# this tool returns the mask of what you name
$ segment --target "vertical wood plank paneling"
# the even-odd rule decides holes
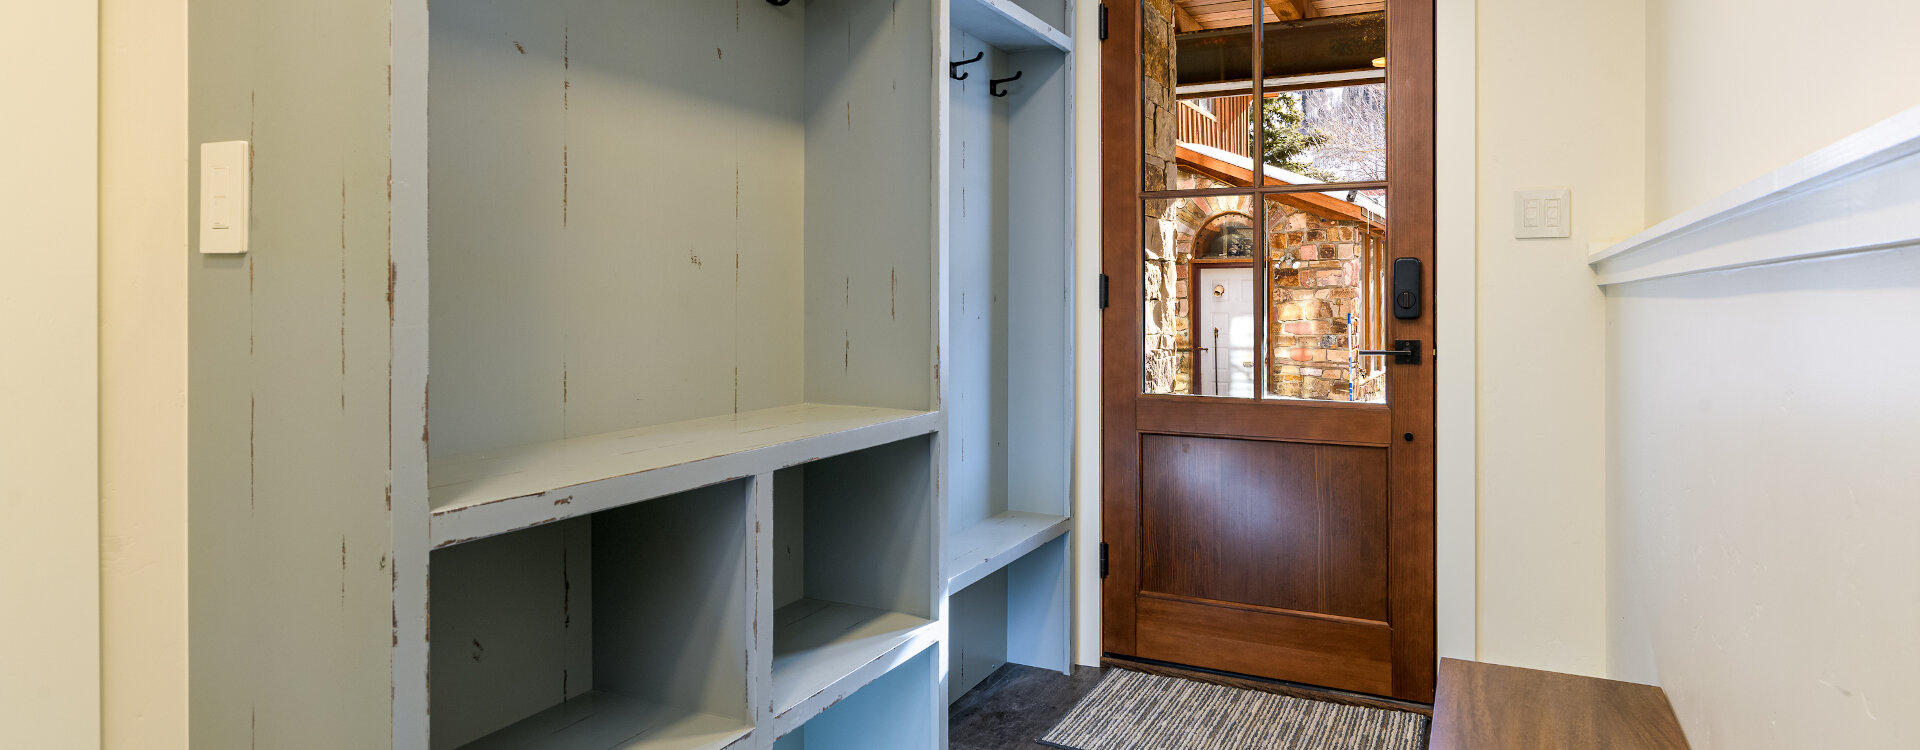
[[[192,649],[191,731],[194,747],[382,747],[391,742],[392,557],[388,507],[389,354],[390,3],[379,0],[355,0],[312,7],[213,0],[190,6],[190,141],[249,139],[253,144],[252,253],[241,257],[196,256],[189,268],[190,311],[190,638],[224,647]]]
[[[390,452],[389,507],[393,546],[390,571],[392,583],[392,746],[398,750],[417,750],[429,746],[429,581],[428,404],[429,328],[428,237],[429,205],[429,20],[427,0],[393,0],[391,126],[392,158],[390,229],[390,363],[388,444]]]
[[[434,579],[433,618],[435,630],[432,747],[438,750],[458,747],[594,687],[592,650],[595,591],[591,518],[579,518],[433,552]]]
[[[437,455],[554,439],[800,402],[803,168],[800,7],[745,3],[634,4],[607,0],[577,0],[556,4],[495,0],[442,7],[434,14],[434,326]]]
[[[923,436],[806,465],[805,478],[805,593],[806,597],[894,611],[931,619],[938,614],[937,600],[943,587],[934,582],[940,573],[935,535],[940,527],[933,513],[932,440]]]
[[[944,372],[950,394],[946,403],[949,448],[948,523],[950,529],[964,529],[1007,509],[1008,425],[1008,313],[1012,300],[1006,284],[1009,275],[1007,175],[1008,101],[987,95],[988,79],[1006,75],[1007,55],[958,29],[952,35],[953,56],[964,60],[984,51],[985,59],[965,67],[968,79],[948,82],[950,157],[947,165],[950,202],[948,215],[950,322],[948,347],[953,351]]]
[[[934,128],[928,125],[935,93],[926,67],[936,51],[932,3],[881,3],[858,0],[814,0],[806,5],[805,86],[806,110],[805,183],[806,397],[809,401],[920,409],[931,408],[932,394],[928,370],[934,355],[929,342],[934,332],[930,301],[934,290],[933,255],[927,251],[935,236],[933,184]]]
[[[1068,515],[1072,386],[1071,346],[1073,313],[1071,303],[1072,235],[1070,122],[1071,100],[1071,66],[1066,55],[1047,49],[1010,54],[1006,61],[1011,70],[1023,73],[1008,97],[1007,177],[1004,184],[1008,270],[1001,296],[1007,300],[1007,325],[1001,333],[1006,351],[1006,410],[1009,422],[1006,448],[1008,505],[1011,509],[1059,515]]]
[[[750,537],[742,533],[751,503],[751,480],[731,482],[597,514],[593,519],[593,617],[591,652],[593,687],[670,706],[752,722],[747,700],[747,654],[750,644],[751,593],[747,585]]]

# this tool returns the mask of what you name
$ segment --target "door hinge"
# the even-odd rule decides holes
[[[1099,6],[1098,17],[1098,38],[1103,41],[1108,39],[1109,33],[1109,18],[1107,6],[1104,3]]]
[[[1103,273],[1099,275],[1099,309],[1107,309],[1110,305],[1110,281],[1109,276]]]
[[[1099,549],[1099,571],[1101,579],[1107,577],[1109,572],[1109,548],[1107,543],[1101,542]]]

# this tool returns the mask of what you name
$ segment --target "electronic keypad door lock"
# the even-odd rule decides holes
[[[1393,292],[1392,301],[1393,314],[1396,319],[1409,320],[1420,318],[1422,311],[1422,265],[1420,259],[1403,257],[1394,260],[1392,283]]]

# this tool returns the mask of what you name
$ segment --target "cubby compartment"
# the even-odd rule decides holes
[[[956,700],[1006,661],[1064,670],[1069,660],[1068,549],[1072,388],[1072,266],[1070,45],[1051,27],[999,0],[955,0],[950,47],[955,60],[980,59],[961,68],[969,76],[948,82],[950,129],[948,156],[949,316],[946,580],[950,598],[948,698]]]
[[[774,744],[774,750],[930,750],[941,745],[938,718],[945,713],[937,698],[937,649],[927,648],[907,657],[902,663],[840,702],[783,735]]]
[[[727,747],[749,735],[755,722],[748,695],[754,594],[750,582],[753,479],[730,482],[448,547],[432,553],[431,640],[431,746],[436,749],[672,750]]]
[[[496,514],[472,534],[508,530],[571,494],[562,514],[596,510],[591,484],[839,435],[923,416],[934,410],[935,218],[935,5],[874,0],[715,3],[709,0],[451,0],[431,7],[430,142],[431,505],[436,522],[480,507]]]
[[[932,437],[920,437],[786,468],[773,474],[771,560],[773,618],[770,705],[779,732],[790,729],[884,672],[894,661],[937,638],[937,569]]]

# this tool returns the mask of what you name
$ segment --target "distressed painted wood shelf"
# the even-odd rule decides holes
[[[462,746],[461,750],[635,750],[717,750],[746,746],[741,741],[752,733],[752,725],[712,714],[692,712],[613,693],[592,691],[543,711],[478,740]]]
[[[947,207],[949,330],[944,371],[946,531],[940,580],[947,594],[947,699],[955,701],[1007,662],[1065,671],[1071,662],[1071,501],[1074,293],[1072,81],[1074,62],[1069,38],[1044,18],[1053,7],[1045,0],[953,0],[951,60],[979,59],[969,80],[948,80],[949,124]],[[985,79],[1006,79],[1018,73],[1018,79],[992,88]]]
[[[791,729],[886,673],[895,664],[914,654],[938,636],[933,621],[908,614],[815,599],[804,599],[779,609],[775,615],[772,700],[778,734]]]
[[[933,431],[940,425],[938,413],[856,406],[803,404],[434,459],[430,464],[431,530],[434,547],[483,537],[820,458],[847,453]]]
[[[1015,51],[1047,47],[1063,52],[1070,52],[1072,43],[1069,36],[1024,8],[1008,0],[953,0],[951,6],[952,24],[954,28],[973,35],[1002,50]]]
[[[950,534],[947,549],[948,556],[946,571],[949,591],[958,591],[1003,568],[1013,561],[1066,533],[1071,528],[1071,519],[1066,516],[1008,510],[969,527]]]

